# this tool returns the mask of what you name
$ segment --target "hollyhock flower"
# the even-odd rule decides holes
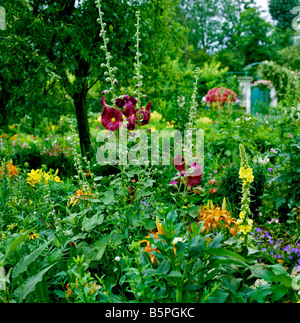
[[[127,122],[128,120],[127,129],[132,130],[136,129],[135,128],[136,123],[138,119],[138,117],[135,113],[126,118]]]
[[[150,111],[152,105],[151,102],[148,102],[148,103],[144,110],[142,109],[140,110],[142,111],[140,111],[143,116],[143,121],[142,119],[141,125],[145,125],[149,123],[151,113],[151,109]]]
[[[120,127],[123,122],[122,114],[119,110],[107,106],[104,97],[102,97],[101,103],[104,107],[101,114],[101,122],[103,126],[106,130],[114,131],[120,128]]]
[[[203,173],[202,170],[201,165],[198,163],[192,162],[190,165],[190,167],[194,169],[192,174],[189,176],[188,177],[187,187],[191,186],[195,187],[199,185],[200,185]]]
[[[116,106],[120,108],[122,112],[126,117],[130,117],[135,111],[134,107],[137,103],[137,99],[134,97],[133,96],[129,97],[128,95],[124,95],[123,98],[117,98],[115,101]]]
[[[177,154],[174,159],[173,162],[174,165],[177,170],[181,172],[182,171],[184,170],[185,166],[185,162],[181,155]]]

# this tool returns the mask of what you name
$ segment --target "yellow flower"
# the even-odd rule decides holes
[[[244,211],[241,211],[239,215],[240,218],[243,219],[245,218],[245,214],[246,215]]]
[[[40,183],[41,182],[43,178],[42,174],[42,170],[39,169],[35,170],[32,169],[30,173],[28,173],[27,183],[32,186],[35,186],[36,183]]]
[[[44,173],[41,169],[34,170],[32,169],[30,173],[28,173],[27,183],[32,186],[35,186],[36,183],[42,183],[40,182],[48,183],[49,180],[53,180],[56,182],[62,182],[58,175],[57,177],[58,170],[54,173],[56,174],[51,174],[51,172]]]
[[[254,177],[252,171],[252,169],[250,167],[248,168],[241,167],[239,171],[239,178],[243,179],[245,184],[248,183],[250,183],[254,181]]]
[[[38,239],[39,238],[39,234],[37,233],[32,233],[28,235],[29,239],[30,240],[34,240],[36,237]]]
[[[162,119],[162,115],[156,111],[153,111],[151,114],[151,120],[154,120],[152,121],[157,122],[161,120]]]

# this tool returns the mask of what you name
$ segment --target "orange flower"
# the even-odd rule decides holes
[[[230,212],[226,210],[226,200],[224,200],[222,208],[215,206],[211,201],[205,206],[199,209],[198,218],[200,222],[204,221],[204,226],[203,224],[202,233],[205,229],[207,233],[211,230],[213,231],[219,228],[227,228],[229,232],[232,236],[236,236],[238,228],[237,220],[231,216]]]
[[[157,221],[156,227],[157,225],[157,230],[155,233],[153,230],[149,232],[157,239],[160,239],[158,235],[159,234],[160,234],[164,235],[165,233],[162,227],[162,225],[161,223]],[[144,239],[139,242],[143,243],[141,242],[146,242],[146,245],[144,249],[146,252],[150,253],[154,251],[156,251],[160,253],[160,251],[156,248],[153,249],[149,240],[144,240]],[[152,264],[156,265],[157,263],[155,257],[155,255],[151,254],[150,255],[150,259]],[[144,238],[150,238],[150,235],[149,235]]]
[[[91,192],[85,191],[80,190],[82,189],[78,189],[72,197],[69,196],[70,200],[71,199],[69,203],[67,204],[73,206],[77,204],[80,200],[88,200],[92,197],[93,198],[95,198],[95,196],[93,196]],[[88,203],[88,208],[90,205],[90,203]]]
[[[10,162],[7,163],[5,167],[2,163],[2,166],[0,168],[0,178],[3,178],[4,176],[4,171],[10,178],[19,174],[16,166],[12,164],[11,160]]]
[[[75,283],[76,284],[72,283],[66,285],[66,289],[67,289],[65,293],[66,298],[67,298],[71,295],[73,295],[73,291],[72,288],[77,287],[75,288],[79,288],[78,280],[76,276],[75,279]],[[97,285],[95,282],[91,285],[90,294],[91,295],[93,295],[97,289],[98,289],[102,286]],[[87,283],[86,285],[89,287],[89,286]]]

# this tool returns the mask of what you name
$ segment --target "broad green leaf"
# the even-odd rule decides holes
[[[38,248],[28,255],[23,258],[22,259],[14,268],[12,274],[12,278],[16,278],[22,273],[27,270],[28,266],[36,259],[45,248],[49,245],[50,241],[47,242]]]
[[[217,256],[222,256],[234,258],[243,262],[246,264],[248,262],[245,258],[234,252],[223,248],[212,248],[202,252],[208,255]]]
[[[169,261],[170,260],[164,259],[159,265],[157,268],[157,271],[161,273],[167,274],[167,273],[170,269],[171,265]]]
[[[38,283],[43,280],[43,275],[52,267],[56,264],[52,264],[37,274],[27,279],[23,285],[23,286],[16,289],[14,294],[15,296],[19,302],[25,299],[30,293],[34,291],[37,284]]]
[[[276,283],[277,282],[284,284],[286,287],[290,288],[292,284],[292,278],[287,274],[279,274],[277,275],[273,277],[272,276],[272,281]]]
[[[175,277],[182,278],[183,276],[181,272],[172,270],[168,275],[168,277]]]
[[[103,223],[104,215],[102,214],[97,213],[97,214],[93,216],[90,218],[85,217],[82,222],[82,226],[83,230],[88,231],[90,231],[95,227],[102,224]]]
[[[9,244],[8,246],[7,244],[6,252],[3,260],[2,261],[2,265],[4,264],[8,256],[24,241],[27,237],[30,232],[32,232],[32,229],[30,229],[23,233]]]
[[[106,205],[111,204],[115,202],[114,192],[113,190],[109,190],[109,191],[104,192],[102,199],[102,202]]]

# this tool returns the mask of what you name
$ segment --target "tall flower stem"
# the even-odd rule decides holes
[[[105,28],[107,24],[103,22],[103,17],[104,13],[101,11],[101,7],[100,0],[96,0],[95,3],[99,11],[99,17],[97,21],[101,26],[100,37],[102,37],[104,46],[103,44],[100,48],[104,51],[106,60],[106,64],[101,64],[102,69],[103,68],[107,67],[107,71],[103,74],[108,77],[105,78],[106,82],[110,83],[111,86],[109,90],[107,90],[103,91],[103,94],[111,93],[112,95],[112,102],[114,102],[117,97],[115,93],[115,86],[118,82],[115,78],[115,74],[113,74],[117,71],[117,67],[111,67],[111,63],[112,56],[110,52],[109,53],[107,45],[109,42],[109,38],[106,37],[106,32]]]
[[[239,176],[242,180],[242,192],[241,209],[238,221],[237,220],[239,230],[244,236],[245,245],[247,246],[248,239],[248,235],[252,228],[253,220],[249,219],[250,209],[249,204],[250,206],[250,192],[251,184],[254,180],[254,177],[252,173],[252,169],[250,168],[244,147],[241,143],[239,146],[241,161],[241,166],[239,172]]]

